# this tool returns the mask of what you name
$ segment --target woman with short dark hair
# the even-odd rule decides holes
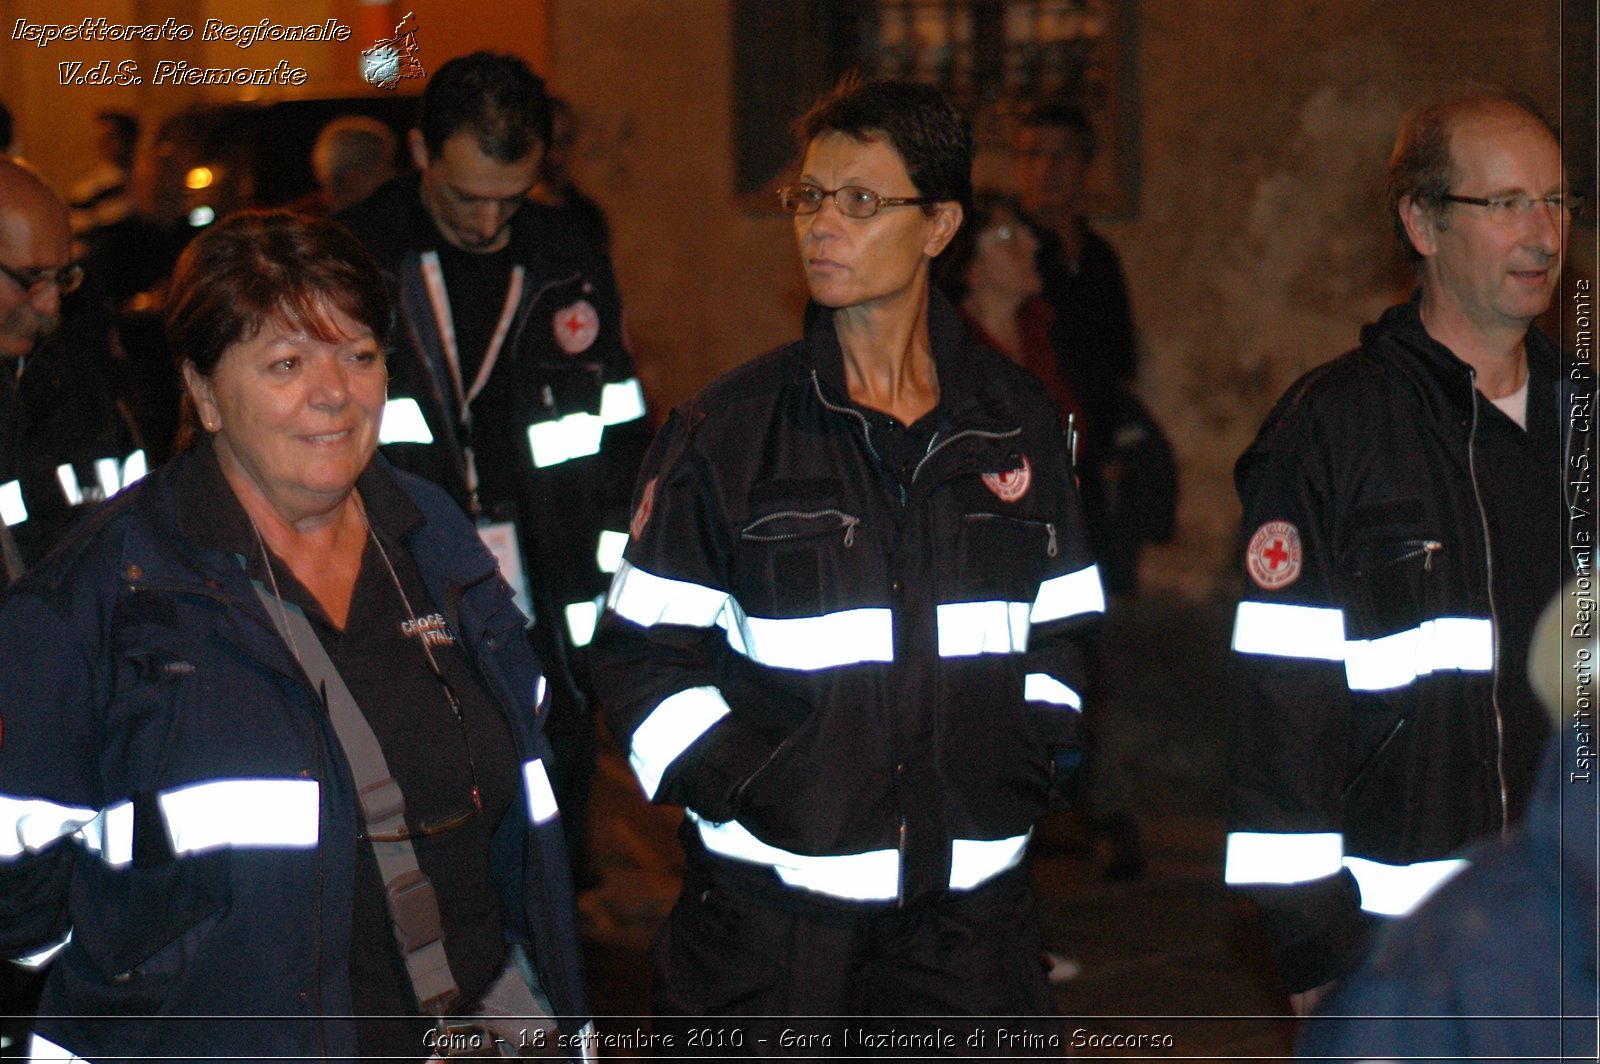
[[[0,765],[0,950],[53,960],[32,1052],[52,1058],[429,1057],[450,1017],[518,1016],[513,1029],[578,1028],[587,1009],[562,840],[547,777],[538,706],[545,688],[508,590],[470,525],[441,489],[392,470],[375,454],[386,389],[385,348],[392,312],[378,268],[347,230],[329,221],[279,211],[238,214],[201,234],[182,255],[172,282],[167,328],[196,431],[187,451],[106,507],[92,523],[15,588],[0,615],[0,698],[6,725]]]
[[[783,1053],[795,1046],[918,1056],[971,1046],[981,1016],[1044,1017],[1054,1013],[1027,882],[1026,847],[1034,820],[1067,793],[1078,759],[1077,723],[1083,685],[1076,637],[1104,606],[1097,573],[1085,546],[1058,413],[1042,386],[1017,365],[973,342],[952,305],[929,289],[930,268],[960,227],[971,196],[972,137],[960,115],[929,85],[846,82],[798,123],[804,153],[796,179],[782,188],[810,291],[803,338],[731,372],[675,412],[642,471],[627,556],[614,581],[594,655],[607,709],[651,798],[685,806],[685,888],[654,947],[656,1029],[696,1038],[700,1055]],[[1008,1021],[1011,1031],[1060,1035],[1053,1020]],[[741,1016],[708,1044],[702,1016]],[[991,1034],[982,1052],[1016,1053],[1025,1039],[1001,1046]]]

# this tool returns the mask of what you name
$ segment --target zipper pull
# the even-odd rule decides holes
[[[1047,523],[1046,527],[1048,535],[1047,550],[1047,557],[1053,558],[1057,556],[1058,552],[1056,528],[1053,523]]]
[[[1442,542],[1435,540],[1427,540],[1422,543],[1422,549],[1424,553],[1424,568],[1425,572],[1431,571],[1431,566],[1433,555],[1444,548]]]
[[[846,518],[845,527],[844,546],[848,548],[852,547],[855,528],[860,520],[853,518]]]

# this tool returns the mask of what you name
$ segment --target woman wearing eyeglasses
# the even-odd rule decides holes
[[[107,507],[97,521],[16,587],[0,615],[0,950],[52,964],[32,1053],[51,1058],[429,1058],[451,1017],[513,1012],[530,1033],[559,1017],[572,1034],[587,1010],[565,859],[537,716],[543,685],[508,590],[468,522],[441,491],[376,459],[391,308],[377,266],[341,226],[280,211],[237,215],[200,235],[180,260],[169,295],[168,336],[183,373],[196,439],[186,452]]]
[[[973,1046],[982,1016],[1047,1017],[1054,1012],[1026,881],[1025,854],[1031,825],[1064,791],[1075,769],[1082,671],[1075,637],[1103,608],[1099,579],[1085,547],[1058,415],[1044,387],[1012,362],[974,342],[952,306],[929,288],[930,267],[960,227],[971,196],[972,137],[963,120],[931,86],[846,81],[802,119],[799,175],[781,190],[810,290],[803,337],[730,373],[678,410],[657,439],[640,481],[627,556],[613,584],[595,655],[608,710],[646,792],[656,801],[684,805],[685,889],[654,946],[656,1031],[676,1032],[706,1055],[792,1052],[794,1046],[911,1055]],[[1054,1021],[1034,1018],[1006,1027],[1060,1039]],[[1021,1052],[1023,1038],[1004,1045],[988,1030],[984,1053]],[[723,1025],[671,1017],[738,1017]]]

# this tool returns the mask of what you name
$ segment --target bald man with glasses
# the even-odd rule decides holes
[[[1463,85],[1438,93],[1404,118],[1389,167],[1389,204],[1400,247],[1416,267],[1417,294],[1363,329],[1359,348],[1306,374],[1279,402],[1235,470],[1245,516],[1240,544],[1245,577],[1233,635],[1227,881],[1256,901],[1294,1007],[1303,1013],[1356,963],[1375,926],[1411,911],[1460,866],[1456,854],[1468,842],[1505,835],[1525,811],[1549,725],[1532,692],[1525,663],[1538,611],[1572,571],[1563,473],[1590,463],[1587,423],[1573,403],[1593,391],[1593,379],[1574,381],[1556,345],[1532,325],[1556,295],[1576,195],[1566,188],[1558,135],[1533,102],[1517,92]]]
[[[0,158],[0,530],[0,587],[41,558],[85,509],[136,480],[143,470],[143,455],[136,450],[104,382],[106,340],[92,328],[62,329],[64,313],[70,322],[77,311],[71,298],[85,279],[83,268],[71,260],[71,233],[66,205],[28,164],[13,158]]]

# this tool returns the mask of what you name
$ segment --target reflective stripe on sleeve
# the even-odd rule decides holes
[[[1227,836],[1224,881],[1230,885],[1282,885],[1308,882],[1336,874],[1343,868],[1343,839],[1340,833],[1279,833],[1233,832]]]
[[[78,506],[83,504],[84,496],[74,468],[69,462],[57,466],[56,472],[58,483],[69,506]]]
[[[1029,618],[1032,624],[1041,624],[1084,613],[1104,612],[1105,598],[1097,565],[1091,565],[1083,569],[1044,581],[1040,586],[1032,606]]]
[[[1080,696],[1074,690],[1051,675],[1044,673],[1028,673],[1025,677],[1024,697],[1026,701],[1043,702],[1065,706],[1081,711],[1082,703]]]
[[[0,521],[9,526],[19,525],[28,520],[28,511],[24,503],[20,481],[15,480],[0,484]]]
[[[585,647],[592,641],[599,617],[601,605],[599,600],[590,601],[586,600],[566,605],[563,612],[572,644],[576,647]]]
[[[763,842],[737,821],[713,824],[689,810],[685,813],[696,825],[706,849],[725,857],[771,868],[784,884],[835,898],[854,901],[888,901],[899,894],[899,853],[893,848],[846,855],[818,856],[794,854]],[[956,840],[952,841],[950,889],[970,890],[1019,863],[1025,853],[1028,835],[999,840]]]
[[[133,862],[133,807],[130,801],[122,801],[106,808],[92,821],[84,826],[81,833],[89,852],[98,853],[103,861],[114,867],[125,867]]]
[[[148,472],[148,460],[146,454],[141,448],[131,453],[124,461],[122,465],[120,489],[126,489],[145,477]]]
[[[770,667],[803,670],[817,670],[870,662],[890,662],[894,660],[893,617],[890,610],[883,608],[860,608],[820,616],[784,619],[749,617],[736,608],[723,615],[725,620],[732,616],[735,622],[728,627],[728,642],[733,649],[755,662]]]
[[[599,417],[602,423],[607,426],[625,423],[642,418],[646,412],[645,400],[640,382],[634,377],[623,381],[604,384],[602,391]]]
[[[60,804],[38,799],[0,795],[0,860],[15,859],[25,853],[40,851],[62,837],[72,835],[96,818],[97,814],[93,809]]]
[[[540,759],[531,759],[523,764],[523,778],[526,794],[530,819],[534,824],[545,824],[559,815],[559,809],[548,774]]]
[[[657,576],[624,561],[613,579],[607,598],[608,607],[623,618],[644,627],[660,624],[674,624],[708,628],[715,624],[730,600],[727,593],[702,585]]]
[[[45,948],[27,956],[14,958],[12,962],[24,968],[35,969],[42,968],[69,945],[73,936],[70,930],[60,940]]]
[[[1351,690],[1387,690],[1405,686],[1422,676],[1441,671],[1490,671],[1493,667],[1494,653],[1492,624],[1488,619],[1451,617],[1426,621],[1417,628],[1377,639],[1349,641],[1344,648],[1348,684]]]
[[[527,436],[533,461],[537,468],[545,468],[599,453],[605,424],[600,416],[587,413],[574,413],[555,420],[534,423],[527,427]]]
[[[28,1059],[33,1061],[64,1062],[87,1060],[74,1054],[62,1047],[35,1034],[31,1034],[29,1042],[28,1051]]]
[[[939,656],[947,658],[986,654],[1008,654],[1026,652],[1030,627],[1030,605],[1024,602],[989,601],[940,604],[936,609]]]
[[[314,848],[319,835],[319,783],[309,779],[226,779],[195,784],[160,794],[157,799],[164,818],[173,852],[179,856],[200,853],[219,848]]]
[[[666,770],[676,758],[731,710],[719,691],[710,685],[680,691],[663,700],[634,731],[630,746],[630,763],[647,796],[654,799]]]
[[[385,405],[381,417],[379,439],[379,444],[405,443],[427,445],[434,443],[434,437],[416,399],[408,396],[390,398]]]
[[[1407,915],[1443,884],[1468,865],[1465,859],[1456,859],[1419,862],[1407,865],[1389,865],[1361,858],[1347,857],[1343,863],[1355,878],[1360,888],[1362,910],[1376,914],[1394,917]]]
[[[1232,647],[1235,652],[1271,656],[1332,661],[1343,661],[1345,656],[1344,617],[1340,609],[1242,600],[1237,607]]]
[[[628,540],[628,533],[612,530],[603,530],[599,533],[595,555],[597,568],[603,573],[615,573],[620,567]]]

